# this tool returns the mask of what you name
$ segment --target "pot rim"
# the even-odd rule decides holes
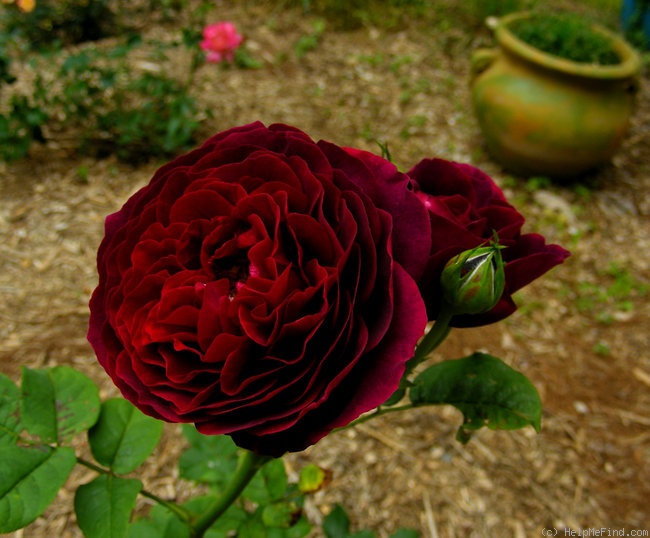
[[[494,32],[496,40],[502,47],[531,62],[541,66],[575,76],[599,79],[624,79],[636,76],[641,72],[641,59],[637,51],[620,36],[613,32],[597,24],[592,24],[593,29],[607,38],[611,42],[613,51],[621,57],[621,63],[613,65],[599,65],[572,61],[542,51],[521,40],[512,33],[508,26],[514,21],[534,17],[535,13],[528,11],[512,13],[498,19]]]

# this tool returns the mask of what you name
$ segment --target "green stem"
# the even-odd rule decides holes
[[[417,347],[414,357],[420,361],[427,357],[432,352],[442,343],[449,333],[451,329],[449,325],[453,316],[451,309],[443,307],[438,317],[433,326],[425,336]]]
[[[338,428],[333,431],[337,431],[353,427],[368,421],[377,417],[391,413],[412,409],[415,407],[413,404],[406,404],[401,406],[395,407],[381,407],[377,408],[374,412],[369,414],[363,415],[350,423],[344,427]]]
[[[202,538],[211,525],[226,511],[239,496],[244,489],[257,472],[272,457],[258,455],[250,451],[245,450],[240,453],[237,468],[234,475],[221,494],[190,526],[190,534],[192,538]]]
[[[429,331],[422,339],[416,348],[413,358],[408,361],[404,378],[406,378],[415,368],[419,364],[442,343],[449,333],[451,329],[449,325],[453,317],[452,308],[446,308],[443,304],[438,317]]]
[[[449,333],[451,329],[449,325],[453,316],[452,309],[443,304],[437,319],[429,331],[422,339],[415,350],[414,356],[407,362],[405,372],[401,379],[399,387],[395,394],[400,394],[400,400],[407,388],[412,385],[409,376],[418,365],[426,359],[428,355],[442,343]],[[335,429],[334,431],[350,428],[374,418],[390,413],[412,409],[417,406],[411,404],[407,404],[397,407],[393,407],[392,404],[387,406],[383,405],[379,406],[375,411],[362,416],[351,422],[345,426]],[[395,400],[394,404],[399,403]]]
[[[175,514],[184,522],[189,522],[190,518],[189,512],[182,507],[172,502],[165,500],[146,490],[142,489],[139,494],[150,499],[163,506]],[[80,457],[77,457],[77,463],[90,469],[100,474],[113,475],[111,471],[95,464]]]
[[[141,495],[148,498],[152,500],[158,504],[163,506],[173,513],[182,521],[186,523],[189,523],[191,517],[188,511],[182,507],[173,502],[167,501],[144,489],[140,491]]]
[[[100,474],[112,474],[110,471],[95,464],[84,459],[80,457],[76,458],[77,463],[90,469]]]

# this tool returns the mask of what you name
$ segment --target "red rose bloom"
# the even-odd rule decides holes
[[[423,272],[429,249],[429,223],[426,211],[409,187],[409,178],[385,160],[366,152],[352,154],[328,142],[314,143],[307,135],[293,127],[255,123],[216,134],[201,147],[160,168],[149,184],[130,198],[121,210],[106,219],[105,236],[98,252],[99,285],[92,296],[89,339],[101,364],[125,396],[146,414],[172,422],[193,422],[204,434],[230,434],[239,446],[272,456],[303,449],[385,401],[395,390],[425,326],[426,312],[415,281]]]
[[[437,159],[424,159],[409,171],[414,191],[428,210],[431,224],[431,250],[426,270],[420,282],[420,286],[430,320],[435,319],[439,311],[442,294],[440,287],[440,275],[445,264],[453,257],[464,251],[488,243],[497,233],[499,244],[508,247],[501,251],[505,265],[505,289],[500,301],[490,310],[483,314],[455,316],[450,325],[459,327],[484,325],[501,320],[514,312],[516,307],[511,295],[563,261],[570,254],[560,246],[552,244],[547,245],[541,235],[520,233],[525,218],[508,203],[503,193],[490,177],[473,166]]]

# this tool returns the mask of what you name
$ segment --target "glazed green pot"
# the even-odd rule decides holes
[[[641,61],[637,52],[620,37],[600,27],[593,28],[607,37],[621,61],[618,65],[604,66],[573,62],[540,51],[515,37],[507,28],[514,20],[534,16],[529,13],[519,13],[500,18],[494,29],[498,48],[477,50],[472,60],[472,98],[474,109],[488,149],[492,156],[506,168],[521,174],[564,178],[578,176],[609,161],[622,144],[632,116]]]

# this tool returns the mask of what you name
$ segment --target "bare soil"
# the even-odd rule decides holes
[[[314,19],[298,11],[219,1],[219,18],[234,21],[247,37],[247,48],[264,64],[259,70],[222,69],[211,64],[200,67],[192,92],[215,113],[203,126],[205,135],[254,120],[294,124],[315,138],[378,151],[372,137],[387,142],[397,166],[406,169],[423,157],[434,156],[471,163],[491,174],[527,219],[526,231],[535,231],[573,251],[571,259],[517,295],[521,308],[506,321],[489,327],[454,331],[431,359],[455,358],[480,349],[495,354],[526,374],[539,389],[544,403],[543,429],[540,435],[529,429],[513,432],[480,431],[466,447],[453,439],[461,417],[454,409],[426,409],[382,418],[330,436],[306,452],[286,458],[291,474],[310,461],[332,470],[333,482],[311,499],[306,511],[316,524],[338,502],[351,514],[354,529],[370,528],[386,538],[399,527],[412,527],[428,538],[511,536],[517,538],[540,536],[544,528],[569,529],[650,529],[650,304],[650,80],[641,76],[637,112],[624,146],[608,166],[580,180],[588,192],[567,184],[530,188],[530,183],[503,170],[487,156],[470,105],[468,82],[470,51],[490,38],[476,29],[409,27],[397,30],[369,27],[344,32],[328,26],[315,50],[297,58],[294,43],[313,32]],[[85,340],[89,295],[96,284],[95,253],[102,236],[104,216],[117,210],[132,192],[144,185],[161,162],[131,167],[112,159],[92,160],[52,143],[34,148],[29,158],[0,168],[0,371],[18,381],[21,366],[72,365],[98,382],[103,396],[117,395]],[[145,466],[146,487],[169,499],[189,496],[188,485],[178,481],[174,465],[184,445],[175,426],[169,426],[152,462]],[[72,499],[75,487],[91,478],[85,471],[77,471],[45,515],[13,537],[82,536],[76,527]]]

